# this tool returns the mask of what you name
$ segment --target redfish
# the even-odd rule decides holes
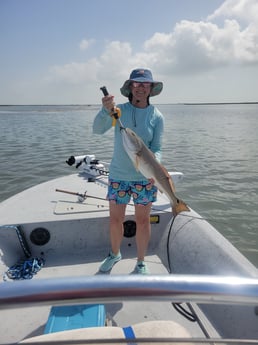
[[[175,195],[175,189],[174,184],[171,177],[165,167],[159,163],[154,154],[144,143],[141,138],[139,138],[135,132],[128,128],[120,127],[121,132],[123,145],[125,150],[132,161],[137,171],[141,172],[144,177],[148,179],[153,179],[155,184],[159,190],[165,194],[170,201],[172,208],[173,215],[175,216],[183,211],[190,211],[187,205]]]

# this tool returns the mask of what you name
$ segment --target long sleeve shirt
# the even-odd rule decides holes
[[[116,106],[121,109],[121,121],[124,127],[131,128],[143,141],[148,148],[154,153],[157,160],[161,161],[161,149],[164,125],[163,115],[161,113],[155,106],[150,105],[145,108],[138,108],[134,106],[129,102],[122,104]],[[141,173],[137,171],[123,147],[122,138],[118,124],[116,124],[114,131],[114,146],[113,157],[110,165],[109,172],[110,178],[119,180],[130,181],[142,181],[146,179]],[[93,125],[93,133],[98,134],[103,134],[112,127],[112,119],[106,109],[103,107],[96,116]]]

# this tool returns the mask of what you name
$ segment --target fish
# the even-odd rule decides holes
[[[123,147],[133,163],[137,171],[138,171],[147,179],[153,179],[156,186],[159,190],[167,196],[171,204],[172,210],[173,215],[175,216],[181,212],[190,210],[186,203],[178,198],[175,193],[175,189],[173,181],[171,177],[166,169],[163,165],[159,163],[154,154],[145,144],[139,136],[132,130],[121,126],[120,130],[122,138]]]

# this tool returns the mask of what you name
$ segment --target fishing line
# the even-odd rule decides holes
[[[173,306],[178,313],[179,313],[188,320],[192,322],[197,322],[203,333],[208,340],[210,337],[205,327],[199,318],[192,306],[191,303],[186,303],[186,304],[189,309],[189,311],[182,305],[183,304],[179,302],[177,303],[172,303]],[[172,271],[170,261],[170,252],[169,248],[170,238],[172,230],[175,220],[177,216],[176,216],[172,219],[168,233],[167,240],[167,257],[168,263],[169,273],[172,274]],[[177,232],[181,230],[188,223],[193,220],[193,216],[192,219],[187,222],[180,227]],[[185,214],[181,215],[184,216],[184,215]]]
[[[171,274],[172,272],[170,262],[170,254],[169,247],[170,237],[173,225],[176,217],[172,217],[174,218],[172,219],[168,233],[167,240],[167,257],[168,263],[169,273]]]
[[[169,272],[171,275],[172,271],[170,261],[170,252],[169,247],[170,239],[172,231],[172,230],[175,220],[178,216],[178,215],[174,217],[173,217],[168,231],[167,242],[166,249],[167,247],[167,254],[168,266]],[[178,232],[187,225],[187,224],[195,219],[193,216],[189,221],[183,224],[177,231]],[[181,215],[179,216],[183,216],[185,215]]]

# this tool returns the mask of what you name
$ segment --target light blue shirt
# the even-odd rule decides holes
[[[163,116],[159,110],[151,104],[145,108],[139,108],[135,107],[129,102],[123,104],[117,105],[121,111],[121,121],[124,127],[127,127],[133,130],[144,142],[149,149],[154,153],[157,160],[161,161],[161,149],[164,126],[164,121]],[[146,180],[141,173],[136,170],[132,162],[123,147],[122,139],[118,123],[116,125],[114,131],[115,131],[114,140],[114,149],[113,156],[109,170],[109,175],[112,179],[128,181],[139,181]],[[112,119],[106,109],[103,107],[96,116],[93,125],[93,133],[98,134],[103,134],[112,127]]]

